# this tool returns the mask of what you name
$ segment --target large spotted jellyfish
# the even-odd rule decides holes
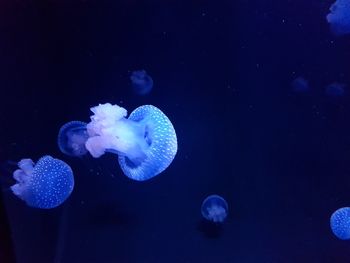
[[[206,220],[211,221],[215,223],[221,223],[226,219],[228,212],[228,205],[224,198],[218,195],[209,195],[203,202],[201,207],[201,211],[202,215]]]
[[[350,207],[344,207],[337,210],[331,215],[330,220],[330,226],[332,231],[337,238],[344,240],[350,239]]]
[[[145,70],[136,70],[131,73],[130,78],[134,92],[140,95],[144,95],[148,93],[152,90],[153,86],[153,79],[149,76]]]
[[[94,158],[98,158],[106,152],[110,152],[118,154],[118,160],[123,173],[128,177],[134,180],[141,181],[147,180],[157,175],[166,169],[172,163],[177,151],[177,137],[173,125],[163,112],[157,108],[151,105],[146,105],[136,108],[127,119],[127,111],[123,108],[106,102],[90,109],[95,114],[91,116],[91,122],[87,124],[87,130],[90,138],[85,143],[86,148]]]
[[[85,144],[89,136],[88,135],[86,125],[88,125],[84,122],[78,121],[72,121],[63,125],[60,129],[58,135],[58,146],[61,152],[65,154],[70,156],[74,156],[78,157],[87,154],[87,149],[85,148]]]
[[[337,0],[331,5],[330,9],[330,13],[326,16],[327,20],[330,24],[331,30],[337,36],[346,34],[350,33],[350,1],[348,0]]]
[[[74,180],[73,173],[69,165],[62,161],[54,158],[48,155],[47,155],[40,158],[36,164],[30,159],[22,159],[18,164],[19,169],[14,172],[13,177],[18,182],[11,187],[12,192],[21,199],[26,202],[28,206],[44,209],[48,209],[56,207],[63,203],[70,195],[74,186]]]

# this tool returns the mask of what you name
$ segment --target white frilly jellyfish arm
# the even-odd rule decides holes
[[[97,158],[104,154],[107,151],[116,153],[120,155],[125,155],[132,160],[135,160],[140,157],[141,147],[146,147],[145,142],[144,144],[142,134],[138,134],[139,125],[125,118],[128,112],[122,107],[108,103],[91,108],[91,111],[95,114],[91,117],[91,121],[87,126],[87,130],[90,137],[89,138],[86,143],[86,147],[93,157]]]
[[[141,106],[131,113],[128,119],[126,118],[127,112],[124,108],[108,103],[91,108],[91,111],[95,114],[91,117],[91,121],[87,126],[89,137],[85,144],[86,148],[94,158],[98,158],[106,152],[111,152],[119,155],[119,163],[125,175],[132,179],[140,181],[146,180],[155,176],[167,168],[172,161],[177,151],[177,140],[175,131],[169,119],[156,107],[149,105]]]
[[[17,184],[13,185],[11,189],[15,195],[20,196],[21,196],[24,191],[24,190],[29,183],[31,177],[33,173],[34,166],[34,162],[30,159],[22,159],[22,160],[18,162],[18,166],[20,169],[15,170],[13,174],[13,178],[17,181]]]

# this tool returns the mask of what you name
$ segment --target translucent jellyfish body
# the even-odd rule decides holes
[[[337,238],[344,240],[350,239],[350,207],[344,207],[337,210],[331,215],[330,222],[330,226],[332,231]]]
[[[309,91],[310,89],[308,82],[305,78],[301,77],[298,77],[292,81],[291,84],[292,89],[296,92],[300,92],[301,93]]]
[[[85,144],[89,136],[88,135],[86,127],[86,123],[79,121],[72,121],[63,125],[60,129],[58,135],[58,146],[61,152],[67,155],[72,156],[81,156],[85,155],[89,151],[85,148]]]
[[[337,0],[331,5],[330,10],[331,12],[326,16],[327,20],[330,24],[331,29],[334,34],[339,36],[340,35],[349,34],[350,32],[350,1],[348,0]]]
[[[17,183],[11,187],[12,192],[21,199],[25,201],[28,206],[45,209],[48,209],[56,207],[63,203],[70,195],[74,186],[74,180],[73,173],[69,165],[60,160],[47,155],[40,158],[36,164],[30,159],[22,159],[18,164],[19,169],[14,172],[13,176]]]
[[[90,137],[86,143],[86,147],[92,156],[97,158],[106,152],[111,152],[119,155],[119,163],[121,168],[125,175],[132,179],[139,181],[147,180],[157,175],[166,169],[172,163],[177,151],[177,137],[173,125],[163,112],[154,106],[148,105],[140,106],[131,113],[128,119],[126,118],[127,112],[124,108],[107,103],[91,108],[94,114],[91,118],[91,122],[87,126],[87,130]]]
[[[325,89],[325,94],[331,97],[342,97],[345,93],[345,89],[346,85],[341,83],[334,82],[334,83],[328,85]]]
[[[218,195],[210,195],[204,200],[202,204],[201,209],[202,216],[206,219],[215,223],[222,223],[225,219],[227,217],[228,211],[228,205],[224,198]]]
[[[153,86],[153,79],[147,74],[145,70],[138,70],[132,72],[130,78],[134,92],[140,95],[144,95],[148,93],[152,90]]]

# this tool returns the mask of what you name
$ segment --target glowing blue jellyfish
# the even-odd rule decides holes
[[[138,71],[133,71],[131,74],[130,79],[132,83],[132,86],[135,92],[136,93],[140,95],[144,95],[150,92],[153,86],[153,81],[151,77],[147,74],[145,70],[136,70]]]
[[[89,136],[88,135],[86,127],[86,123],[78,121],[72,121],[63,125],[60,129],[58,135],[58,146],[61,152],[67,155],[72,156],[82,156],[88,153],[87,149],[85,148],[85,144]]]
[[[326,94],[331,97],[340,97],[344,95],[345,93],[345,89],[346,85],[344,84],[335,82],[327,86],[325,90]]]
[[[87,126],[87,130],[90,137],[86,143],[86,147],[92,156],[97,158],[106,152],[111,152],[119,155],[119,163],[121,168],[125,175],[134,180],[141,181],[147,180],[157,175],[166,169],[172,163],[177,151],[177,137],[173,125],[163,112],[151,105],[140,106],[131,113],[128,119],[126,118],[127,112],[124,108],[107,103],[91,108],[91,111],[95,114],[91,117],[91,121]]]
[[[295,92],[305,92],[309,91],[310,88],[308,82],[305,78],[301,77],[297,77],[297,78],[293,80],[291,84],[292,88]]]
[[[48,209],[56,207],[63,203],[70,195],[74,186],[74,180],[73,173],[69,165],[62,161],[47,155],[39,159],[39,160],[36,164],[30,159],[22,159],[18,164],[19,169],[14,172],[13,176],[17,183],[11,187],[12,192],[21,199],[25,201],[28,206],[37,208]]]
[[[202,216],[206,219],[215,223],[222,223],[225,219],[227,217],[228,211],[228,205],[226,201],[221,196],[217,195],[210,195],[204,200],[202,204],[201,209]]]
[[[331,12],[326,16],[327,20],[330,24],[331,29],[334,34],[338,36],[350,33],[350,1],[348,0],[337,0],[331,5],[330,10]]]
[[[331,215],[330,222],[331,229],[335,236],[340,239],[345,240],[350,239],[350,207],[344,207],[337,210]]]

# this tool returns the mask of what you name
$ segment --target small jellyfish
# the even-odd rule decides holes
[[[329,85],[325,88],[325,94],[331,97],[340,97],[344,95],[345,91],[345,89],[346,85],[344,84],[335,82]]]
[[[201,212],[203,217],[207,220],[211,221],[215,223],[222,223],[225,219],[227,217],[228,209],[228,205],[226,201],[221,196],[217,195],[209,195],[203,202],[201,208]]]
[[[291,86],[293,90],[293,91],[302,93],[305,92],[309,91],[310,88],[308,82],[305,78],[301,77],[298,77],[291,82]]]
[[[61,152],[67,155],[72,156],[76,156],[76,157],[85,155],[89,151],[85,148],[85,144],[89,136],[87,132],[86,123],[79,121],[72,121],[63,125],[60,129],[58,135],[58,146]]]
[[[331,5],[330,9],[330,13],[326,16],[327,20],[330,24],[331,30],[332,31],[334,35],[338,36],[343,35],[350,33],[350,1],[348,0],[337,0]]]
[[[111,152],[119,155],[118,160],[121,168],[125,175],[133,180],[142,181],[147,180],[157,175],[166,169],[172,163],[177,151],[177,137],[173,125],[164,113],[157,108],[151,105],[140,106],[132,112],[128,118],[126,118],[127,112],[124,108],[107,103],[91,108],[91,111],[95,114],[91,116],[91,121],[87,126],[89,137],[86,143],[86,148],[94,158],[98,158],[106,152]]]
[[[350,239],[350,207],[344,207],[337,210],[331,215],[330,219],[330,223],[331,229],[335,236],[340,239],[345,240]]]
[[[134,92],[139,95],[143,95],[148,94],[151,90],[153,86],[153,79],[147,74],[145,70],[138,70],[132,72],[130,78]]]
[[[73,173],[69,165],[62,161],[54,158],[48,155],[46,155],[39,159],[39,160],[36,164],[30,159],[22,159],[18,164],[19,169],[14,172],[13,176],[17,183],[11,187],[12,192],[21,199],[26,202],[28,206],[44,209],[48,209],[56,207],[63,203],[70,195],[74,186],[74,180]]]

